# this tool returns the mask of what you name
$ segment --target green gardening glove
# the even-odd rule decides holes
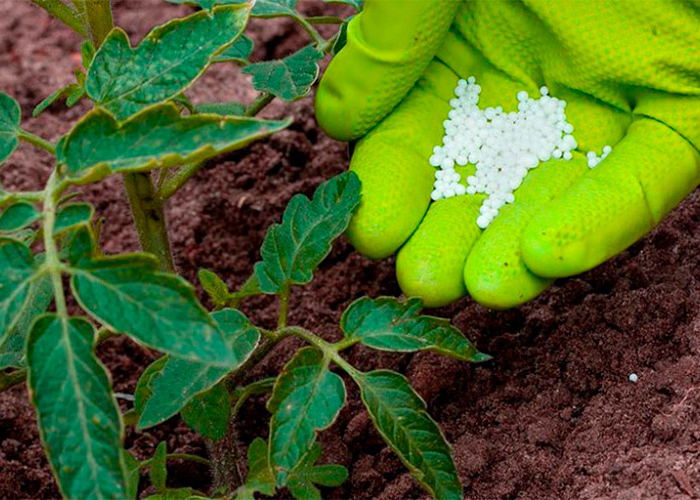
[[[384,258],[397,251],[397,278],[405,294],[422,298],[427,306],[442,306],[468,293],[485,306],[508,309],[540,294],[555,278],[573,275],[590,269],[623,250],[649,231],[700,183],[700,3],[668,0],[553,1],[366,0],[364,11],[349,22],[346,45],[329,66],[317,92],[316,111],[320,125],[331,137],[348,141],[358,139],[350,165],[362,181],[363,199],[348,234],[356,249],[372,258]],[[442,144],[443,128],[458,79],[474,75],[482,88],[479,107],[502,106],[505,111],[517,110],[516,92],[524,89],[532,96],[545,84],[552,95],[567,102],[566,113],[578,144],[571,161],[549,160],[530,172],[515,194],[515,203],[502,207],[498,216],[484,232],[475,223],[483,195],[459,196],[430,203],[435,171],[428,161],[434,146]],[[613,145],[612,153],[594,169],[587,167],[586,151],[601,151],[604,145]],[[462,181],[475,170],[471,164],[461,169]]]

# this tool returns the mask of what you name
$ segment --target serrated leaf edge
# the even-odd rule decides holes
[[[123,36],[131,52],[147,39],[157,39],[161,32],[169,29],[172,25],[192,22],[192,18],[197,17],[211,17],[215,10],[231,10],[231,11],[244,9],[248,11],[243,27],[235,37],[211,54],[209,61],[200,71],[187,85],[181,88],[171,96],[158,103],[153,103],[157,105],[172,98],[190,88],[203,74],[212,63],[213,59],[235,42],[243,33],[250,17],[250,6],[246,3],[236,4],[223,5],[213,8],[211,12],[203,10],[182,18],[176,18],[152,29],[136,47],[132,46],[128,34],[120,28],[116,27],[110,31],[102,45],[94,54],[89,68],[86,75],[86,81],[90,80],[90,71],[92,71],[93,63],[98,56],[99,52],[105,47],[107,41],[113,36]],[[104,109],[111,101],[97,103],[95,99],[87,90],[86,84],[86,94],[100,107]],[[133,89],[126,94],[130,93],[134,91]]]
[[[427,404],[423,398],[412,387],[407,377],[399,373],[384,369],[380,369],[372,372],[357,372],[360,374],[353,377],[360,388],[360,396],[362,401],[375,428],[385,442],[394,452],[411,473],[411,475],[435,498],[435,492],[432,487],[423,481],[424,473],[419,469],[405,459],[402,453],[394,446],[392,442],[378,424],[375,417],[369,409],[368,404],[365,398],[363,387],[357,379],[362,378],[369,373],[375,373],[384,372],[401,377],[419,401],[421,408],[418,412],[423,414],[433,423],[450,454],[450,458],[453,462],[453,450],[452,446],[446,438],[442,429],[427,411]],[[369,387],[366,383],[365,387]],[[458,482],[461,483],[457,477]]]
[[[209,144],[204,145],[186,157],[173,153],[163,156],[159,159],[155,158],[138,168],[119,168],[116,172],[141,172],[148,171],[158,168],[168,168],[198,161],[242,148],[254,141],[279,131],[289,126],[293,122],[293,118],[289,117],[283,120],[264,120],[250,117],[232,116],[226,116],[204,113],[195,115],[196,119],[207,118],[221,122],[232,122],[241,121],[263,123],[269,126],[260,132],[248,138],[241,143],[237,142],[230,146],[218,149]],[[160,107],[165,114],[170,113],[176,115],[183,121],[195,117],[181,116],[176,105],[171,102],[155,104],[145,108],[124,121],[118,121],[116,117],[107,110],[98,106],[83,116],[61,140],[57,146],[57,160],[63,165],[67,165],[65,159],[65,148],[75,131],[88,120],[97,115],[102,115],[116,125],[115,129],[121,129],[133,121],[141,119],[141,115],[153,112]],[[83,185],[95,182],[115,172],[110,166],[109,162],[103,161],[78,171],[82,175],[74,176],[72,172],[66,172],[66,181],[75,185]]]

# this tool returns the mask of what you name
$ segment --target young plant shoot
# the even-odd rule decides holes
[[[34,2],[82,35],[82,70],[75,70],[76,82],[54,92],[35,108],[34,117],[65,97],[67,107],[86,99],[94,106],[55,144],[22,129],[20,106],[11,96],[0,92],[0,164],[25,140],[55,156],[54,168],[41,191],[0,193],[0,391],[27,381],[45,451],[62,495],[67,498],[137,498],[141,469],[147,469],[154,498],[203,498],[208,492],[167,486],[168,460],[191,460],[212,467],[212,497],[250,499],[255,495],[271,495],[285,487],[296,499],[320,499],[319,486],[336,487],[349,476],[344,466],[316,464],[323,452],[317,434],[331,425],[346,402],[346,384],[357,384],[364,404],[378,432],[428,492],[440,499],[461,499],[462,490],[447,441],[426,410],[426,404],[402,375],[387,370],[359,371],[342,354],[358,343],[372,349],[400,352],[428,350],[471,363],[488,360],[447,320],[421,315],[418,299],[359,298],[340,317],[341,340],[331,343],[303,327],[287,324],[289,298],[295,287],[309,283],[337,237],[344,233],[360,201],[360,180],[348,172],[322,183],[310,199],[300,194],[291,199],[280,223],[269,228],[251,278],[233,293],[216,274],[202,269],[199,279],[216,307],[211,313],[198,300],[193,286],[176,274],[163,208],[166,202],[212,157],[239,149],[286,128],[292,120],[262,120],[254,117],[276,97],[292,101],[307,95],[318,76],[320,59],[342,46],[345,20],[334,16],[307,19],[296,10],[296,0],[261,0],[252,3],[193,0],[202,10],[155,28],[135,47],[124,30],[113,26],[109,0],[73,0],[74,8],[55,0]],[[92,205],[78,201],[81,186],[122,174],[143,253],[104,255],[99,246],[99,225]],[[133,396],[134,407],[123,413],[116,401],[108,371],[95,354],[96,344],[119,334],[164,354],[144,371]],[[170,452],[162,441],[151,458],[139,461],[124,448],[125,425],[145,429],[177,415],[209,441],[210,458]],[[290,17],[309,34],[310,44],[283,59],[251,63],[252,40],[243,34],[251,17]],[[241,64],[260,94],[250,103],[226,102],[192,103],[187,91],[212,64]],[[237,417],[248,397],[268,393],[269,427],[248,445],[248,462],[238,456]],[[251,370],[279,341],[294,336],[305,342],[275,377],[250,380]],[[279,319],[274,330],[254,325],[238,307],[245,298],[265,294],[279,298]],[[320,22],[342,25],[336,36],[325,40],[313,25]],[[360,1],[342,2],[359,8]]]

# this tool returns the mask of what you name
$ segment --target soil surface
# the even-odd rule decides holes
[[[348,356],[360,369],[393,368],[408,376],[453,445],[466,497],[478,499],[690,499],[700,492],[700,195],[697,190],[649,236],[606,264],[580,277],[559,281],[534,302],[502,313],[485,309],[466,298],[436,313],[451,318],[493,361],[476,367],[428,354],[406,355],[383,354],[355,347]],[[310,194],[319,183],[347,168],[347,147],[320,133],[313,118],[311,97],[292,104],[275,103],[264,114],[273,117],[293,114],[297,120],[286,131],[241,152],[214,160],[169,202],[168,213],[177,265],[186,278],[194,282],[198,268],[206,267],[225,277],[231,287],[240,285],[250,272],[266,228],[279,219],[286,204],[295,192]],[[58,104],[34,120],[30,110],[49,93],[72,80],[71,70],[79,64],[78,37],[29,3],[16,0],[0,0],[0,90],[20,100],[25,128],[54,141],[89,107],[85,102],[70,110]],[[324,460],[344,464],[351,474],[344,486],[323,492],[327,497],[398,499],[426,497],[395,456],[382,442],[361,405],[356,388],[348,383],[349,403],[333,427],[322,434]],[[391,260],[372,262],[360,256],[342,240],[321,267],[313,284],[294,291],[289,319],[330,339],[338,338],[337,322],[343,309],[358,296],[400,295]],[[0,395],[0,498],[51,498],[59,495],[41,448],[26,388],[20,386]],[[100,241],[106,254],[138,249],[120,178],[115,176],[87,189],[85,197],[105,220]],[[121,337],[100,345],[99,354],[112,373],[115,391],[132,394],[138,376],[157,355]],[[126,447],[139,458],[149,457],[159,440],[167,440],[169,451],[206,455],[205,443],[175,417],[149,432],[127,431]],[[188,7],[169,5],[159,0],[115,1],[115,19],[136,42],[154,25],[191,11]],[[49,156],[24,143],[0,171],[0,179],[6,189],[36,189],[43,185],[51,168]],[[287,20],[255,21],[250,31],[256,42],[254,59],[278,58],[307,43],[306,36]],[[234,65],[217,65],[190,92],[195,102],[238,99],[249,102],[253,95],[248,82]],[[211,480],[205,466],[171,462],[169,485],[209,489]],[[244,444],[267,432],[263,397],[246,403],[241,437]],[[247,302],[245,312],[263,325],[272,325],[277,308],[269,298]],[[287,360],[296,341],[291,340],[278,346],[251,378],[269,373]],[[316,13],[327,12],[328,6],[308,1],[302,7]],[[141,496],[151,492],[144,475]],[[630,373],[638,374],[638,383],[627,381]]]

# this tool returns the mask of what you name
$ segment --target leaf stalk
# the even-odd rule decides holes
[[[24,130],[20,130],[18,137],[22,140],[40,148],[43,149],[53,155],[56,155],[56,150],[55,145],[36,135],[31,133]]]
[[[52,16],[65,24],[83,37],[87,36],[84,25],[77,12],[59,0],[31,0],[34,4],[48,12]]]

